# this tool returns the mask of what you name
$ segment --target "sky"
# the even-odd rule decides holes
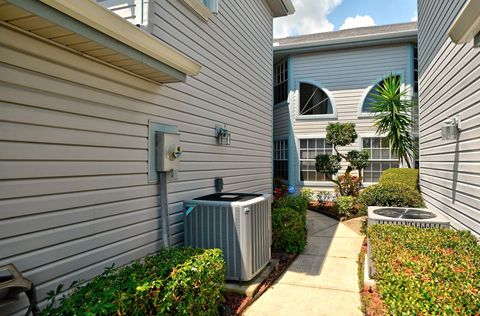
[[[294,15],[274,19],[274,38],[278,38],[290,36],[332,31],[357,27],[389,24],[415,21],[417,17],[417,0],[292,0],[296,11]]]

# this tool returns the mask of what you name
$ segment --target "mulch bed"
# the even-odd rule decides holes
[[[341,220],[345,218],[340,216],[339,215],[336,209],[335,204],[334,202],[329,202],[321,203],[317,201],[311,201],[309,205],[309,210],[325,215],[332,218],[340,221]]]
[[[226,292],[224,294],[225,301],[223,305],[222,312],[222,316],[228,316],[241,315],[245,309],[266,291],[287,269],[294,260],[299,254],[289,254],[285,253],[273,252],[272,255],[272,259],[279,259],[279,263],[277,267],[271,272],[267,278],[263,281],[254,297],[250,298],[246,296],[234,293]]]

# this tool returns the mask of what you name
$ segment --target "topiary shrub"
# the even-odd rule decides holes
[[[477,239],[470,232],[445,229],[429,229],[398,225],[373,225],[368,230],[368,235],[372,258],[375,268],[375,276],[378,292],[386,309],[386,315],[478,315],[480,308],[480,246]]]
[[[306,238],[306,216],[297,210],[287,207],[283,207],[281,208],[274,208],[272,211],[272,248],[274,251],[278,251],[290,253],[302,253],[307,243]]]
[[[380,177],[379,182],[385,184],[398,183],[402,183],[411,187],[416,190],[418,190],[419,173],[419,169],[407,168],[391,168],[384,171]]]
[[[217,315],[223,298],[222,293],[223,289],[225,268],[222,253],[219,249],[170,248],[145,258],[144,263],[136,261],[130,265],[117,269],[107,268],[103,274],[93,279],[84,286],[75,288],[68,297],[61,298],[59,306],[55,307],[55,297],[61,289],[57,289],[57,293],[52,291],[48,294],[52,302],[42,311],[41,315]]]
[[[326,138],[326,143],[332,145],[335,152],[335,154],[324,154],[316,156],[316,162],[315,166],[317,171],[326,174],[328,179],[337,185],[337,190],[341,196],[355,195],[356,192],[355,189],[345,191],[344,189],[353,185],[351,174],[352,170],[358,170],[358,176],[355,184],[359,189],[362,185],[362,170],[369,165],[369,153],[365,150],[358,151],[354,150],[344,154],[339,151],[338,147],[347,146],[355,142],[358,136],[354,123],[345,123],[337,122],[335,123],[329,123],[326,128],[327,133]],[[336,178],[334,177],[342,168],[341,160],[344,160],[348,163],[342,183],[340,177]]]
[[[367,206],[381,206],[404,207],[413,207],[418,208],[425,207],[423,200],[418,190],[414,189],[410,186],[402,183],[377,183],[379,184],[371,185],[362,191],[359,198],[361,203]]]

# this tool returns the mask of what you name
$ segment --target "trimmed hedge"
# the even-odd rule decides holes
[[[480,308],[480,246],[476,238],[466,231],[457,231],[446,229],[422,229],[408,226],[396,225],[373,225],[368,229],[368,234],[372,257],[376,272],[377,288],[389,315],[478,315]]]
[[[42,315],[217,315],[223,298],[222,294],[224,282],[224,261],[220,249],[171,248],[162,250],[157,254],[146,257],[143,264],[136,260],[130,265],[116,269],[107,268],[103,274],[93,279],[84,286],[78,287],[67,297],[61,298],[59,307],[54,307],[54,297],[56,293],[48,293],[53,302],[42,311]]]
[[[367,206],[381,206],[404,207],[411,207],[420,208],[425,206],[422,198],[418,190],[411,187],[411,186],[401,183],[379,183],[368,187],[362,191],[359,198],[362,203]]]
[[[301,195],[296,196],[292,195],[288,195],[279,199],[278,199],[273,203],[272,214],[272,248],[274,251],[278,251],[290,253],[302,253],[307,243],[306,215],[309,202],[308,198]]]
[[[391,168],[384,171],[381,176],[379,180],[380,183],[385,184],[398,183],[402,183],[411,187],[416,190],[418,190],[419,173],[418,169],[408,168]]]

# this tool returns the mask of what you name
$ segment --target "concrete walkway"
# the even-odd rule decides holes
[[[279,280],[248,308],[244,314],[250,316],[263,315],[287,316],[304,315],[362,315],[360,308],[360,299],[357,270],[357,262],[362,243],[364,237],[359,233],[361,223],[360,219],[355,219],[341,223],[326,216],[309,211],[307,215],[308,235],[308,244],[303,254],[299,255],[289,268]]]

